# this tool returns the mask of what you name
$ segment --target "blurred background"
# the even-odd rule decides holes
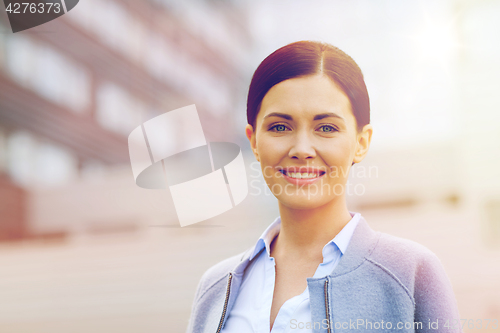
[[[253,245],[267,226],[279,215],[276,200],[268,190],[244,135],[246,95],[253,71],[268,54],[287,43],[303,39],[327,41],[351,55],[363,70],[370,97],[374,133],[368,157],[351,171],[350,180],[359,191],[348,196],[349,210],[360,212],[374,229],[420,242],[437,254],[446,269],[457,297],[462,319],[500,319],[500,61],[500,0],[386,1],[330,1],[198,0],[194,1],[156,0],[82,0],[70,13],[43,25],[12,35],[3,5],[0,17],[0,333],[62,332],[185,332],[198,280],[206,268]],[[220,216],[181,229],[168,190],[147,190],[135,186],[128,155],[127,135],[143,122],[165,112],[195,103],[208,141],[231,141],[241,145],[248,171],[249,195],[242,204]]]

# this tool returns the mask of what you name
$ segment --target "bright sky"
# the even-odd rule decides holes
[[[470,41],[481,35],[485,42],[489,40],[484,34],[489,28],[478,25],[486,15],[477,12],[477,8],[460,7],[456,1],[330,1],[315,1],[313,5],[305,1],[261,1],[249,2],[251,30],[259,46],[253,59],[255,68],[261,60],[274,50],[290,42],[305,39],[325,41],[339,47],[354,58],[363,71],[370,96],[372,123],[375,128],[372,148],[381,149],[449,140],[456,136],[463,121],[461,117],[460,84],[464,79],[459,77],[463,64],[460,60],[470,52]],[[488,11],[500,13],[500,5]],[[496,51],[491,49],[478,54]]]

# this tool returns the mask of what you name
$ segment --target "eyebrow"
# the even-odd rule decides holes
[[[328,113],[323,113],[315,115],[313,119],[314,121],[323,119],[329,117],[335,117],[345,121],[344,118],[337,114],[332,112],[326,112]],[[276,112],[272,112],[264,117],[264,119],[272,116],[279,117],[289,120],[293,121],[293,117],[291,115],[283,113]]]

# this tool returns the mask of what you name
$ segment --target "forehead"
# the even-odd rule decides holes
[[[346,121],[350,121],[354,120],[349,99],[343,91],[335,82],[325,75],[321,75],[308,76],[290,79],[281,82],[272,87],[265,96],[262,101],[261,107],[257,118],[257,122],[261,121],[267,115],[273,112],[279,112],[294,115],[293,119],[304,118],[312,118],[315,114],[327,112],[333,112],[343,117]]]

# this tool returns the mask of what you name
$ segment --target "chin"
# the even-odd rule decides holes
[[[329,201],[324,198],[325,197],[310,195],[308,198],[307,193],[304,195],[299,195],[295,196],[285,195],[278,196],[276,197],[281,204],[289,208],[294,209],[298,209],[302,210],[313,209],[320,207],[324,205]]]

